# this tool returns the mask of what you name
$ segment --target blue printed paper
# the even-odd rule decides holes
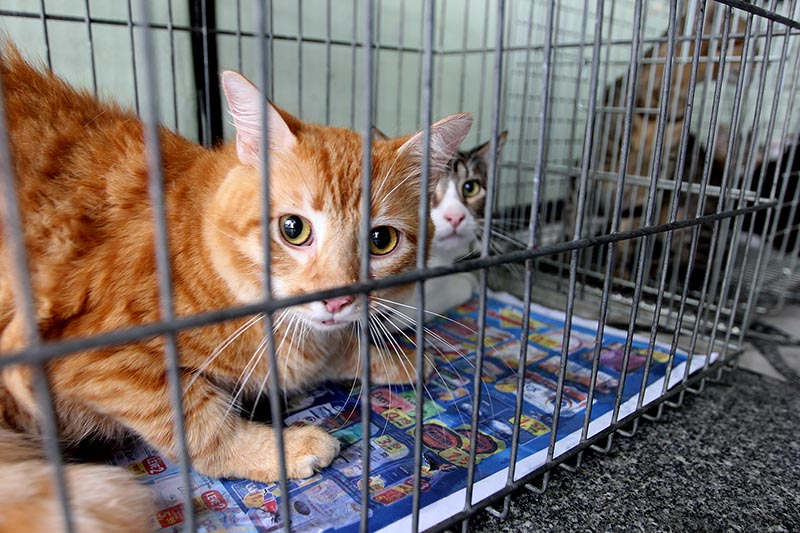
[[[421,528],[429,527],[463,509],[474,399],[475,354],[477,346],[477,299],[451,311],[447,318],[430,323],[427,354],[436,358],[436,371],[426,387],[422,428],[415,428],[416,394],[411,386],[376,386],[370,392],[372,414],[370,428],[370,531],[408,531],[412,502],[415,431],[422,431],[423,443]],[[490,294],[487,311],[478,433],[476,440],[476,472],[473,501],[478,502],[507,483],[519,374],[525,375],[516,480],[545,463],[551,435],[564,328],[563,313],[532,305],[526,365],[522,369],[519,361],[523,303],[505,294]],[[327,384],[291,400],[285,424],[316,424],[328,430],[342,442],[342,452],[329,467],[310,479],[289,482],[292,531],[325,532],[358,532],[362,487],[362,424],[358,390],[351,384]],[[194,472],[192,489],[200,531],[270,531],[281,527],[280,486],[247,480],[210,479]],[[555,452],[557,456],[578,444],[585,419],[597,324],[577,318],[573,319]],[[114,462],[127,467],[154,489],[159,511],[152,521],[155,531],[180,531],[183,493],[178,468],[143,444],[118,452]],[[657,343],[653,348],[646,388],[642,393],[648,346],[647,339],[635,338],[629,359],[619,418],[662,395],[670,348]],[[588,435],[593,435],[609,426],[620,383],[626,333],[606,327],[600,355]],[[679,352],[672,358],[670,388],[685,376],[686,354]],[[415,353],[408,338],[398,334],[396,348]],[[692,372],[701,367],[706,358],[697,356],[692,359]]]

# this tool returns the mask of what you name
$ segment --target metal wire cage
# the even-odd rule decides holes
[[[608,450],[616,432],[634,432],[641,415],[659,417],[664,405],[679,406],[685,391],[701,391],[707,379],[716,379],[740,351],[752,316],[778,308],[798,283],[799,229],[796,154],[800,130],[796,101],[800,68],[800,17],[796,0],[680,2],[579,0],[359,1],[191,1],[39,2],[1,0],[0,26],[28,56],[43,58],[52,70],[74,84],[134,106],[146,125],[162,321],[82,339],[45,343],[36,330],[30,281],[23,277],[22,301],[30,329],[27,349],[0,357],[0,368],[23,364],[34,369],[44,416],[42,424],[65,516],[70,515],[46,370],[46,361],[94,348],[163,335],[184,485],[191,486],[181,406],[177,333],[185,329],[263,312],[270,333],[273,313],[291,305],[344,294],[363,295],[379,287],[416,281],[418,298],[424,302],[423,281],[457,272],[474,271],[479,279],[475,406],[480,403],[487,293],[489,286],[519,295],[526,305],[538,300],[565,310],[566,321],[551,439],[544,466],[519,479],[514,475],[522,402],[517,404],[510,470],[503,488],[476,502],[473,497],[479,410],[472,411],[466,496],[462,507],[436,524],[420,522],[422,436],[415,440],[412,529],[452,527],[505,496],[501,517],[508,513],[508,494],[521,487],[544,491],[549,470],[571,459],[579,464],[586,449]],[[477,119],[467,143],[490,140],[494,148],[503,129],[510,131],[504,152],[491,158],[483,237],[477,256],[447,267],[425,268],[390,279],[369,280],[369,245],[362,245],[362,276],[358,284],[286,300],[266,299],[258,304],[189,316],[174,316],[157,125],[163,123],[208,146],[232,135],[225,122],[217,80],[221,68],[237,69],[258,82],[267,96],[305,120],[362,130],[364,153],[370,154],[372,125],[397,134],[428,128],[432,118],[459,111],[471,111]],[[630,339],[637,330],[672,347],[670,352],[720,353],[716,364],[706,359],[703,370],[627,416],[616,416],[608,429],[589,437],[585,427],[578,446],[563,454],[555,447],[573,314],[624,327]],[[8,192],[5,227],[18,271],[25,272],[27,261],[15,195]],[[0,172],[6,192],[15,190],[5,129],[0,138]],[[369,383],[368,315],[365,310],[362,332],[363,383]],[[361,491],[361,530],[369,530],[369,490]],[[186,491],[185,529],[195,530],[191,491]],[[363,161],[363,191],[370,191],[370,155]],[[425,330],[417,328],[417,362],[422,362]],[[364,395],[361,416],[368,428],[371,412],[369,395]],[[281,456],[281,493],[289,495],[285,464]],[[588,394],[593,397],[598,370],[595,362]],[[282,516],[290,517],[289,497],[281,500]],[[278,396],[277,374],[269,382],[270,395]],[[370,487],[369,469],[363,470],[360,487]],[[279,405],[273,401],[272,420],[282,419]],[[366,201],[362,235],[370,228]],[[522,343],[519,357],[523,368],[528,344]],[[369,465],[369,438],[361,453]],[[521,338],[528,338],[526,315]],[[415,375],[419,391],[425,376]],[[428,215],[426,198],[419,212]]]

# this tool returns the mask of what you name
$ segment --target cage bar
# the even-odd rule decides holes
[[[233,319],[261,320],[267,337],[262,349],[275,370],[274,314],[296,305],[351,294],[363,307],[356,326],[361,369],[361,469],[356,529],[369,532],[381,524],[369,467],[371,419],[380,417],[371,404],[370,345],[388,331],[369,310],[371,292],[413,283],[418,306],[404,339],[415,346],[413,464],[407,495],[410,530],[468,529],[470,519],[483,508],[499,518],[508,517],[514,490],[545,491],[553,468],[576,471],[591,450],[607,454],[617,435],[634,436],[642,419],[660,419],[666,406],[681,407],[686,392],[699,393],[736,363],[751,322],[783,306],[799,285],[800,238],[789,239],[799,228],[800,191],[790,189],[791,169],[781,170],[781,163],[799,157],[800,117],[793,109],[800,84],[798,1],[689,0],[661,5],[648,1],[528,0],[519,2],[404,0],[398,3],[355,0],[351,10],[327,0],[315,12],[301,2],[296,9],[256,0],[252,19],[243,10],[248,2],[170,1],[150,15],[153,4],[144,0],[120,2],[117,10],[83,1],[75,13],[58,11],[41,0],[29,6],[0,10],[0,28],[18,39],[20,28],[30,28],[48,67],[83,88],[134,106],[144,121],[158,266],[160,319],[80,339],[43,340],[36,330],[33,285],[24,274],[16,295],[29,323],[29,342],[22,350],[0,356],[0,371],[22,364],[31,369],[43,412],[43,440],[68,530],[72,528],[71,503],[64,478],[46,365],[79,352],[155,338],[163,339],[181,471],[185,531],[197,527],[183,415],[176,337],[185,330]],[[359,276],[357,283],[287,298],[274,298],[267,200],[261,214],[265,256],[263,301],[186,316],[174,316],[158,125],[164,122],[212,147],[232,132],[223,129],[224,108],[217,82],[220,67],[255,73],[263,92],[305,120],[355,129],[362,134]],[[489,141],[485,216],[479,220],[483,235],[473,255],[449,265],[428,266],[428,226],[420,223],[415,270],[374,280],[370,273],[372,128],[405,135],[412,124],[423,131],[422,191],[417,211],[420,221],[430,220],[431,123],[456,110],[476,116],[470,140]],[[423,473],[428,445],[421,430],[427,416],[425,364],[437,333],[426,328],[426,282],[463,272],[477,276],[475,372],[470,381],[472,410],[461,431],[470,453],[463,468],[466,484],[449,516],[431,517]],[[487,312],[492,291],[512,292],[522,303],[510,436],[504,437],[509,459],[502,483],[488,495],[477,488],[483,479],[478,449],[484,370],[493,359]],[[532,302],[559,308],[565,317],[554,375],[554,400],[544,463],[523,470],[527,369],[537,364],[531,334]],[[575,360],[570,344],[583,317],[598,322],[582,368],[589,371],[576,448],[564,449],[560,440],[568,421],[562,406]],[[279,374],[275,371],[262,382],[256,400],[269,398],[280,464],[278,513],[284,531],[297,527],[296,498],[287,475]],[[9,138],[0,133],[0,173],[6,201],[5,239],[17,270],[25,271],[24,223],[16,203]],[[625,338],[609,426],[598,431],[593,423],[606,350],[604,330],[620,326]],[[129,94],[107,80],[106,35],[116,37],[121,72],[132,76]],[[641,374],[644,385],[655,372],[656,356],[667,358],[657,398],[641,386],[631,409],[623,389]],[[69,27],[76,29],[70,40],[86,46],[85,65],[66,65],[59,50]],[[270,190],[267,107],[261,113],[263,168],[260,178],[265,200]],[[634,355],[634,334],[648,341],[644,355]],[[193,66],[191,91],[181,84],[185,64]],[[504,153],[497,155],[499,131],[510,131]],[[168,38],[168,57],[159,57],[154,46]],[[645,362],[638,373],[629,364],[642,356]],[[673,368],[685,352],[685,368]],[[657,342],[670,352],[657,354]]]
[[[171,272],[162,169],[161,143],[158,128],[158,110],[154,66],[154,53],[150,31],[145,31],[140,42],[145,63],[142,71],[143,77],[143,121],[145,125],[145,141],[148,169],[148,185],[155,227],[155,250],[161,319],[167,323],[174,321],[173,288],[173,281]],[[182,400],[183,392],[176,335],[177,331],[173,330],[166,334],[164,340],[166,371],[173,417],[177,453],[180,464],[182,482],[186,488],[184,495],[184,526],[190,531],[195,528],[195,521],[190,470],[191,466],[187,444]],[[145,21],[150,20],[149,5],[146,0],[139,0],[137,7]]]
[[[270,367],[267,376],[268,395],[270,399],[270,408],[279,466],[279,485],[282,496],[280,503],[281,514],[283,518],[282,529],[288,533],[291,529],[292,519],[291,514],[289,484],[286,463],[286,448],[283,436],[283,411],[279,403],[280,394],[279,367],[277,360],[274,333],[275,324],[272,313],[268,312],[263,314],[262,320],[265,333],[266,351]],[[263,291],[265,301],[271,301],[273,296],[271,243],[269,226],[271,218],[270,201],[269,136],[267,100],[262,98],[260,116],[262,165],[261,169],[260,186],[263,196],[261,218],[264,259],[264,286]],[[265,91],[270,82],[268,70],[273,64],[271,40],[267,42],[267,16],[272,17],[272,3],[267,10],[266,1],[258,1],[255,7],[255,14],[259,37],[256,48],[259,67],[258,72],[260,85]],[[265,385],[262,380],[256,402],[260,397]],[[269,54],[266,49],[269,42]],[[269,27],[269,34],[273,33]],[[256,411],[255,405],[252,411]]]
[[[489,164],[486,203],[487,210],[484,220],[481,248],[481,258],[488,258],[491,250],[492,221],[497,175],[497,147],[499,130],[500,104],[502,89],[503,45],[505,13],[505,0],[498,0],[496,12],[496,45],[495,54],[493,100]],[[473,387],[469,458],[464,510],[468,514],[473,506],[472,496],[475,476],[477,432],[482,382],[482,375],[485,347],[485,332],[487,297],[488,271],[484,269],[479,272],[480,282],[478,313],[478,329]],[[462,532],[467,533],[470,522],[467,517],[462,523]]]
[[[362,23],[363,84],[362,89],[363,114],[362,133],[361,201],[360,208],[361,213],[360,234],[360,282],[367,282],[370,277],[370,254],[371,204],[372,189],[371,184],[372,161],[373,73],[373,31],[374,11],[372,2],[365,2]],[[369,530],[370,493],[370,454],[371,397],[368,393],[362,395],[362,462],[368,468],[362,468],[361,491],[360,530],[365,533]],[[370,326],[369,291],[364,291],[359,295],[362,314],[360,320],[360,357],[362,366],[361,389],[369,392],[371,381]]]
[[[423,146],[419,205],[418,209],[419,231],[418,235],[416,265],[417,269],[423,271],[427,265],[428,226],[424,221],[429,220],[429,196],[431,145],[431,126],[433,118],[433,56],[434,16],[435,12],[433,0],[425,0],[424,5],[423,79],[422,89],[423,111],[420,120],[423,126]],[[414,378],[416,393],[416,404],[414,442],[414,472],[412,492],[412,531],[419,531],[419,517],[421,505],[421,495],[423,440],[422,429],[424,412],[425,362],[426,333],[424,324],[426,320],[425,305],[425,279],[416,282],[415,290],[416,300],[415,357],[416,371]]]

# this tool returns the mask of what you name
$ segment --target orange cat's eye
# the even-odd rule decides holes
[[[279,225],[282,236],[286,242],[294,246],[301,246],[309,242],[311,235],[311,225],[309,221],[298,215],[285,215],[279,218]]]
[[[370,251],[372,255],[380,256],[385,255],[394,250],[398,243],[399,238],[397,230],[395,228],[388,226],[380,226],[373,228],[370,232]]]
[[[465,182],[462,186],[462,193],[465,198],[467,198],[475,196],[482,190],[482,186],[478,180],[473,179]]]

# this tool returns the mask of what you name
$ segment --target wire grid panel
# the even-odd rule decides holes
[[[631,31],[633,3],[617,2],[605,7],[600,47],[596,51],[590,46],[594,26],[583,19],[568,14],[582,6],[560,1],[555,11],[565,22],[552,43],[551,93],[544,131],[548,142],[542,177],[545,203],[540,218],[543,245],[576,236],[575,217],[580,181],[590,76],[593,61],[598,61],[600,81],[582,236],[597,236],[616,231],[630,232],[645,227],[754,205],[759,197],[780,202],[774,217],[763,213],[701,226],[695,239],[691,228],[646,239],[625,239],[614,246],[613,298],[630,306],[632,294],[640,289],[651,312],[663,295],[667,320],[681,307],[694,309],[715,307],[726,331],[753,307],[751,298],[763,280],[756,279],[764,269],[790,272],[798,220],[792,209],[794,182],[790,175],[774,178],[778,165],[782,174],[797,159],[791,150],[800,122],[795,106],[798,39],[795,30],[734,9],[727,20],[724,5],[712,3],[706,6],[702,19],[695,20],[695,2],[677,3],[674,49],[669,50],[666,3],[646,2],[638,29]],[[499,200],[509,206],[514,217],[525,217],[525,206],[514,205],[515,199],[530,193],[534,181],[541,116],[532,109],[541,109],[541,43],[514,50],[513,43],[506,52],[512,67],[505,88],[507,125],[524,120],[525,124],[512,126],[511,150],[505,153]],[[606,268],[607,250],[597,247],[580,252],[579,267],[581,294],[600,294]],[[541,9],[518,9],[513,22],[521,27],[542,27]],[[554,287],[568,267],[568,256],[539,261],[546,272],[556,272]],[[784,1],[773,6],[787,18],[797,18],[797,4]],[[673,56],[669,91],[662,94],[666,54]],[[695,33],[702,20],[696,72],[692,73]],[[728,254],[728,240],[745,243],[741,254]],[[614,213],[617,185],[624,177],[618,216]],[[677,212],[671,217],[671,198],[680,198]],[[640,285],[635,282],[639,265],[645,266]],[[659,289],[661,271],[666,271],[664,288]],[[719,56],[726,36],[724,66]],[[655,197],[648,222],[648,199]],[[718,328],[719,319],[703,322]],[[681,182],[680,196],[675,196],[676,182]],[[772,289],[782,294],[785,282]],[[777,280],[769,276],[766,290]],[[632,62],[631,47],[638,45]],[[659,135],[659,120],[666,129]],[[706,270],[713,274],[703,283]],[[624,176],[619,171],[625,159]]]
[[[778,179],[765,189],[767,155],[777,149],[778,159],[794,153],[797,135],[798,7],[793,0],[752,5],[709,3],[702,12],[694,2],[669,5],[653,1],[600,3],[562,2],[330,2],[157,2],[63,2],[56,5],[0,1],[0,26],[26,51],[45,60],[71,83],[135,106],[148,124],[152,194],[156,206],[163,205],[155,129],[158,120],[208,145],[233,130],[215,131],[221,105],[211,97],[217,73],[196,69],[209,63],[209,43],[214,40],[219,68],[234,68],[257,81],[276,102],[306,120],[342,125],[367,132],[374,123],[389,133],[408,132],[431,122],[420,118],[469,109],[477,118],[467,143],[479,143],[507,128],[511,136],[500,160],[492,159],[488,190],[497,197],[488,206],[485,235],[509,216],[512,237],[523,244],[491,257],[488,236],[480,257],[434,273],[425,269],[393,280],[363,280],[356,286],[187,317],[173,317],[163,215],[156,215],[163,321],[86,339],[42,344],[34,340],[25,351],[8,355],[1,364],[38,363],[95,347],[165,334],[169,370],[175,384],[178,356],[170,339],[183,329],[260,312],[269,315],[288,305],[370,290],[460,270],[481,270],[480,326],[486,311],[487,266],[515,265],[500,282],[529,298],[556,296],[571,315],[584,302],[600,301],[599,322],[608,322],[613,302],[625,303],[623,321],[632,331],[638,322],[650,327],[653,336],[665,329],[679,333],[688,333],[691,349],[737,349],[773,259],[772,243],[781,240],[780,257],[797,257],[797,248],[777,215],[752,224],[772,199],[796,210],[798,195]],[[470,494],[455,522],[477,511]],[[420,470],[416,470],[414,524],[418,526]],[[511,478],[500,496],[528,482]],[[714,170],[716,152],[723,153],[721,175]],[[180,390],[172,388],[174,407],[180,413]],[[742,241],[746,251],[736,254],[728,243]],[[11,242],[22,242],[10,218]],[[472,413],[473,450],[479,414]],[[188,472],[188,453],[180,453],[184,475]],[[365,159],[364,186],[369,187],[369,159]],[[285,463],[281,462],[281,482],[287,495]],[[47,387],[41,386],[42,404],[49,405]],[[362,525],[368,525],[367,506],[362,507]],[[474,475],[475,455],[471,454],[469,477]],[[44,430],[56,433],[52,417]],[[270,383],[271,394],[278,395],[276,380]],[[597,440],[584,439],[581,450]],[[368,394],[363,413],[369,419]],[[188,511],[186,528],[194,526]],[[366,470],[362,486],[370,486]]]

